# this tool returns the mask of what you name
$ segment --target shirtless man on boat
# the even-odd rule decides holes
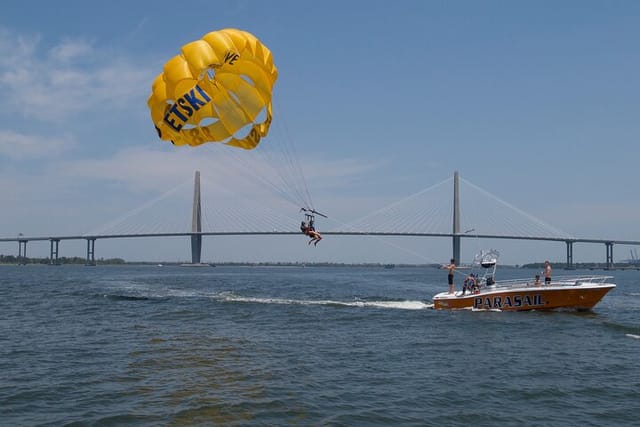
[[[456,265],[455,264],[455,260],[453,257],[450,261],[450,264],[446,265],[442,265],[441,269],[447,269],[448,271],[449,294],[454,294],[454,282],[453,282]]]
[[[545,285],[549,285],[551,284],[551,280],[552,270],[549,260],[545,261],[544,278]]]

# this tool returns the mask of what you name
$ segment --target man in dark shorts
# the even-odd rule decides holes
[[[552,269],[549,261],[545,261],[544,278],[545,285],[550,285],[551,283],[551,279]]]
[[[453,294],[454,292],[454,285],[453,281],[455,269],[455,260],[456,259],[452,258],[449,265],[443,265],[442,268],[444,269],[448,269],[448,278],[449,290],[449,294]]]

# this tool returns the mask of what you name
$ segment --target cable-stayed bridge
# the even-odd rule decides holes
[[[431,237],[450,238],[452,243],[452,256],[459,264],[462,240],[467,239],[501,239],[564,242],[566,246],[566,263],[568,268],[573,267],[573,244],[578,243],[605,244],[607,269],[613,267],[613,245],[640,245],[640,241],[626,240],[580,238],[553,227],[500,199],[458,176],[457,171],[453,177],[348,223],[333,221],[334,227],[327,227],[323,221],[322,235]],[[277,201],[254,194],[249,198],[244,198],[214,183],[206,183],[206,191],[201,191],[200,173],[196,172],[194,181],[190,180],[156,198],[89,232],[75,235],[45,236],[22,236],[0,238],[0,242],[18,242],[18,259],[25,259],[28,241],[50,241],[50,262],[57,265],[60,242],[64,240],[86,240],[86,260],[88,265],[95,265],[95,242],[100,239],[167,237],[185,236],[191,238],[192,264],[201,263],[202,240],[207,236],[238,235],[298,235],[301,218],[283,214],[283,212],[296,213],[290,204],[279,206]]]

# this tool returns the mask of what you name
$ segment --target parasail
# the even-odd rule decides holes
[[[160,138],[178,145],[196,146],[208,142],[218,142],[246,149],[254,149],[268,132],[272,119],[272,90],[278,75],[277,69],[273,62],[271,51],[250,33],[235,29],[224,29],[206,34],[201,39],[188,43],[181,48],[181,53],[171,59],[164,65],[163,72],[156,77],[152,85],[152,92],[147,102],[153,122]]]

